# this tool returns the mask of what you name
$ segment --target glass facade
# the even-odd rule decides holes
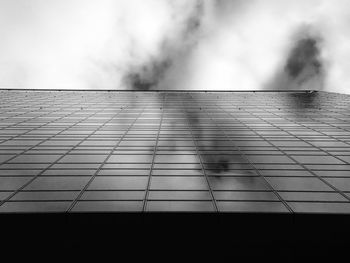
[[[235,92],[89,91],[41,91],[1,90],[0,98],[0,213],[24,212],[238,212],[297,213],[350,213],[350,95],[321,92]]]

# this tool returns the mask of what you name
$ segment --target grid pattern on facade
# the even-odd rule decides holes
[[[1,90],[0,97],[0,212],[110,212],[173,211],[218,212],[350,213],[350,96],[323,92],[138,92],[116,91],[29,91]]]

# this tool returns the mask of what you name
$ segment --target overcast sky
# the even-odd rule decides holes
[[[350,93],[350,1],[345,0],[158,0],[0,0],[0,86],[17,88],[104,89],[173,89],[238,90],[282,89],[322,89],[330,91]]]

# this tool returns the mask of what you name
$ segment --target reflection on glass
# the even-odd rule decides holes
[[[0,144],[1,155],[0,198],[5,199],[12,193],[17,193],[1,207],[2,211],[64,211],[76,200],[72,211],[216,211],[243,211],[288,212],[285,201],[298,211],[304,211],[307,204],[322,211],[320,202],[344,202],[346,198],[329,186],[326,182],[348,194],[350,187],[347,180],[349,167],[348,146],[347,141],[334,139],[348,134],[336,124],[346,123],[346,105],[336,104],[343,112],[326,110],[330,102],[324,94],[315,92],[244,93],[126,92],[107,95],[95,94],[82,102],[84,108],[68,117],[64,117],[78,109],[71,108],[81,97],[63,95],[61,102],[66,111],[49,115],[58,121],[8,142]],[[35,144],[39,135],[49,139],[21,155],[16,156]],[[5,135],[27,132],[25,126],[9,131],[3,129]],[[325,177],[325,182],[316,176]]]

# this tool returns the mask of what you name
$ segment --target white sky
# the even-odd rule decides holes
[[[325,89],[330,91],[350,93],[350,1],[345,0],[194,0],[0,0],[0,87],[80,89],[126,89],[125,78],[131,72],[146,66],[165,57],[171,57],[171,65],[159,82],[157,88],[166,89],[247,90],[267,89],[285,63],[295,33],[302,25],[307,25],[319,32],[323,39],[321,55],[325,62]],[[195,17],[200,22],[200,27],[188,33],[189,22]],[[202,9],[197,8],[202,3]]]

